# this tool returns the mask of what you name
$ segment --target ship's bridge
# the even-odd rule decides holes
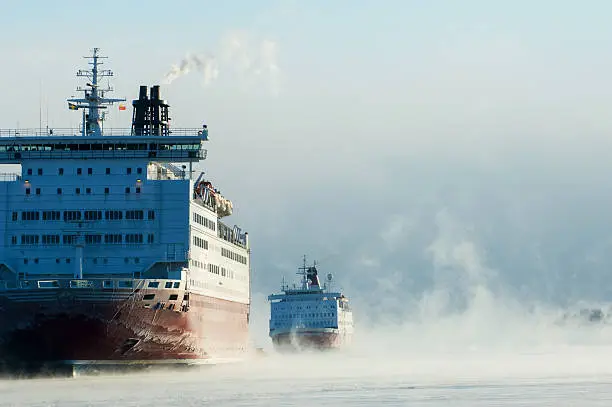
[[[79,136],[75,130],[73,135],[70,129],[41,133],[38,129],[30,130],[13,129],[7,130],[0,130],[0,164],[19,164],[25,160],[80,159],[150,159],[155,161],[178,162],[191,162],[205,159],[207,152],[202,143],[208,139],[208,131],[204,128],[184,128],[172,130],[172,135],[165,136],[145,135],[141,136],[131,135],[130,129],[105,129],[105,136]]]

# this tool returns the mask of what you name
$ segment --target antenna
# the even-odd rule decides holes
[[[39,86],[39,129],[42,133],[42,79],[40,79]]]
[[[49,111],[48,96],[45,96],[46,114],[46,125],[47,131],[48,133],[49,125]]]
[[[94,48],[91,56],[83,57],[92,60],[88,63],[92,66],[91,70],[78,70],[76,76],[79,77],[84,77],[90,80],[86,84],[89,89],[78,86],[76,90],[84,93],[84,98],[71,98],[67,100],[71,110],[88,109],[88,113],[83,112],[83,121],[82,136],[92,136],[102,136],[102,129],[99,122],[103,119],[99,110],[108,108],[106,105],[111,105],[115,102],[121,102],[127,100],[124,98],[105,98],[104,93],[113,91],[113,88],[109,86],[104,89],[99,88],[98,79],[105,77],[110,77],[114,75],[111,70],[98,69],[104,63],[98,60],[107,58],[98,54],[100,48]]]
[[[308,289],[307,271],[306,260],[306,255],[303,255],[303,266],[298,269],[299,270],[297,274],[302,276],[302,288],[304,289]]]

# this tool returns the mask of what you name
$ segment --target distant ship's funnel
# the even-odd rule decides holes
[[[314,286],[319,287],[319,282],[318,275],[317,271],[315,267],[309,267],[307,270],[307,278],[310,284],[310,286]]]

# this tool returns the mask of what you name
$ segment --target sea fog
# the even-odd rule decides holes
[[[455,405],[462,406],[521,405],[579,405],[584,406],[607,405],[612,399],[612,327],[604,323],[590,323],[583,319],[563,318],[564,309],[543,306],[539,308],[495,297],[485,287],[475,290],[463,312],[431,314],[431,306],[446,296],[433,293],[422,298],[422,306],[412,319],[399,324],[383,320],[358,322],[353,346],[341,352],[326,353],[310,352],[294,355],[276,354],[265,337],[266,304],[263,295],[255,294],[253,339],[264,347],[265,354],[252,356],[242,363],[201,367],[188,370],[154,370],[129,374],[105,373],[94,375],[78,374],[74,377],[0,381],[0,405],[17,406],[141,406],[155,404],[190,406],[203,405],[226,406],[308,406],[316,404],[345,406],[364,405]]]

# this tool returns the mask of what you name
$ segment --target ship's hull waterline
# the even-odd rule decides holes
[[[272,342],[275,350],[282,353],[289,352],[297,352],[306,350],[320,350],[320,351],[340,349],[348,345],[348,341],[345,336],[336,332],[329,332],[306,331],[302,332],[291,332],[279,334],[272,336]]]
[[[142,301],[142,295],[137,296],[128,290],[81,289],[77,290],[62,289],[58,290],[32,293],[22,289],[18,296],[0,292],[0,367],[7,371],[23,369],[33,369],[60,364],[74,365],[91,364],[109,365],[156,364],[187,364],[212,363],[216,360],[241,360],[248,351],[248,305],[214,298],[197,294],[160,289],[156,290],[156,296],[167,299],[176,294],[179,303],[171,307],[168,303]],[[188,307],[182,305],[184,298],[188,298]]]

